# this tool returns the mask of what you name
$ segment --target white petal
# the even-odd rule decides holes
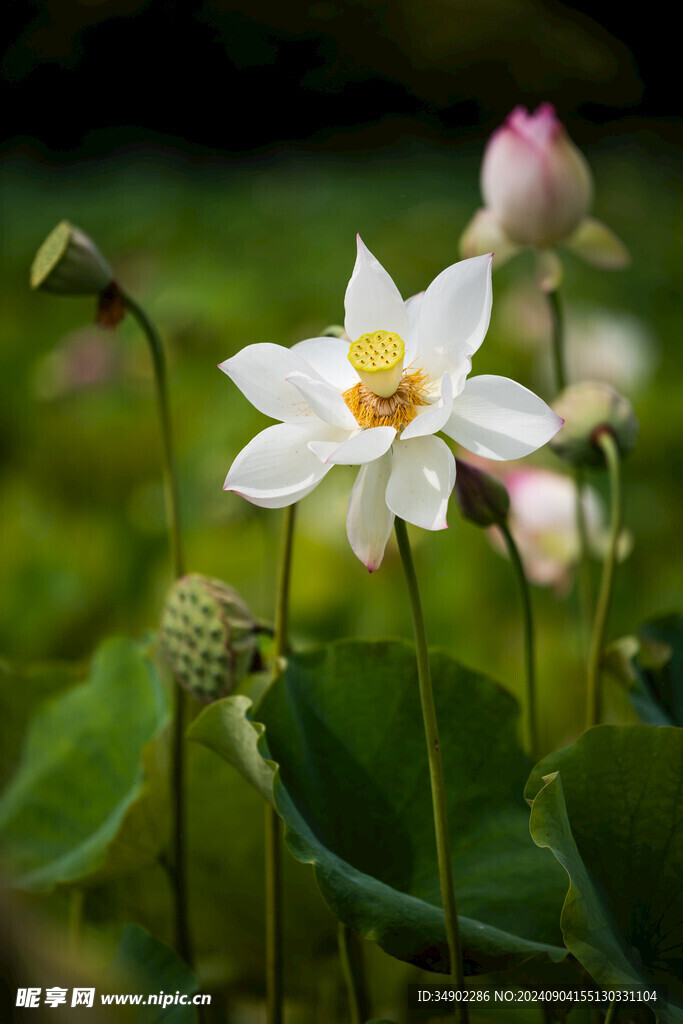
[[[443,428],[444,432],[473,453],[495,460],[507,460],[523,457],[538,449],[556,434],[564,422],[539,397],[521,385],[507,378],[496,376],[484,375],[467,380],[462,393],[454,400],[452,416]]]
[[[365,246],[361,239],[357,236],[357,257],[352,276],[347,287],[345,298],[345,330],[353,342],[363,334],[379,330],[395,332],[405,341],[408,334],[408,316],[401,296],[391,277]]]
[[[289,505],[299,500],[312,491],[332,466],[325,465],[310,451],[308,446],[314,436],[328,436],[332,431],[316,420],[314,425],[277,424],[269,427],[255,436],[238,455],[232,465],[225,482],[224,489],[232,491],[261,507],[277,508]]]
[[[356,420],[339,392],[332,384],[297,373],[293,373],[288,376],[287,380],[299,391],[315,414],[323,421],[333,426],[348,430],[354,430],[357,426]]]
[[[441,383],[441,396],[439,400],[423,409],[416,417],[403,431],[401,436],[402,440],[436,433],[441,430],[450,417],[453,404],[453,386],[450,376],[446,372],[443,376]]]
[[[492,253],[461,261],[446,269],[434,279],[425,293],[420,315],[418,341],[418,361],[431,350],[436,349],[448,354],[451,363],[458,364],[463,357],[470,356],[479,348],[486,334],[490,320],[492,301],[491,268]]]
[[[447,527],[446,515],[448,500],[455,482],[455,459],[443,440],[430,435],[396,443],[392,447],[393,461],[392,471],[386,493],[386,502],[391,511],[404,520],[429,530],[439,530]]]
[[[309,448],[324,464],[357,465],[372,461],[384,455],[391,446],[396,434],[395,428],[387,426],[383,426],[361,430],[341,442],[331,442],[315,440],[310,442]]]
[[[394,521],[394,515],[386,506],[385,495],[393,463],[392,454],[388,453],[378,459],[361,467],[351,492],[347,514],[347,533],[352,550],[371,572],[379,568]]]
[[[423,291],[412,296],[404,302],[405,307],[408,317],[408,337],[403,339],[406,347],[404,365],[409,367],[417,353],[418,326],[421,308],[425,293]]]
[[[260,411],[270,417],[290,423],[313,418],[314,414],[298,390],[285,379],[291,374],[297,372],[315,378],[316,373],[308,363],[292,350],[275,344],[263,343],[248,346],[219,365],[220,369],[228,375],[251,403]]]
[[[349,342],[345,340],[331,337],[324,337],[305,340],[293,346],[291,351],[295,353],[306,361],[325,380],[337,387],[340,392],[348,389],[358,382],[358,376],[348,360]]]

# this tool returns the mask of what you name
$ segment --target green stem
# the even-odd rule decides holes
[[[184,771],[184,734],[187,698],[182,688],[177,683],[174,688],[174,706],[171,773],[172,777],[173,826],[173,870],[172,874],[175,896],[175,925],[176,947],[181,958],[187,965],[192,965],[192,951],[189,931],[187,901],[187,872],[185,838],[186,817],[185,812]]]
[[[175,579],[183,575],[184,565],[180,520],[178,488],[174,454],[165,354],[159,333],[141,306],[128,294],[121,292],[125,306],[137,322],[147,340],[152,360],[162,443],[162,469],[173,575]],[[175,904],[175,927],[177,952],[186,963],[191,964],[192,956],[187,913],[187,890],[185,836],[184,775],[184,749],[183,738],[186,713],[186,702],[184,693],[176,683],[174,694],[174,709],[171,770],[173,818],[173,866],[172,875]]]
[[[587,729],[600,721],[601,711],[600,663],[603,648],[607,620],[612,596],[618,544],[622,519],[622,503],[620,473],[620,458],[618,448],[613,435],[608,429],[604,429],[597,435],[596,442],[604,454],[609,476],[611,512],[609,544],[603,567],[589,650],[588,664],[586,720]]]
[[[348,996],[351,1024],[362,1024],[369,1017],[369,1012],[365,981],[362,965],[362,954],[358,946],[355,933],[340,921],[338,925],[338,945],[343,974]]]
[[[404,571],[410,601],[416,648],[419,688],[429,765],[441,895],[445,917],[452,984],[456,990],[464,991],[463,962],[452,871],[452,862],[448,830],[446,793],[444,777],[423,615],[417,580],[405,521],[397,517],[395,521],[395,530]],[[455,1019],[460,1024],[468,1024],[468,1010],[466,1002],[454,1003]]]
[[[588,532],[584,506],[585,482],[584,473],[581,467],[575,467],[574,477],[576,493],[575,499],[576,505],[576,524],[579,547],[576,570],[577,582],[579,629],[582,648],[585,652],[588,645],[587,633],[588,625],[592,620],[594,604],[594,598],[589,555],[589,545]]]
[[[69,953],[72,959],[77,960],[80,956],[80,950],[82,938],[83,924],[83,912],[85,896],[84,889],[78,886],[73,886],[69,894],[68,923],[68,945]]]
[[[283,908],[281,876],[281,836],[280,819],[274,807],[267,803],[265,809],[265,893],[266,915],[266,1024],[281,1024],[282,1019],[283,974],[282,957]]]
[[[522,605],[524,638],[526,690],[525,709],[525,726],[527,752],[533,757],[539,754],[537,724],[535,682],[535,652],[533,618],[531,593],[517,545],[506,522],[499,525],[517,578]]]
[[[279,815],[273,805],[267,804],[265,811],[265,891],[266,915],[266,1024],[282,1024],[283,977],[283,898],[281,876],[281,828]],[[275,613],[274,660],[273,682],[280,677],[288,647],[289,591],[290,585],[296,505],[285,508],[282,545]]]
[[[557,392],[562,391],[566,386],[567,381],[566,374],[564,346],[564,331],[563,312],[558,290],[554,290],[547,293],[547,297],[552,320],[552,348],[554,371]]]
[[[184,564],[181,535],[178,491],[173,444],[167,380],[166,364],[163,346],[158,331],[140,305],[126,293],[121,293],[126,307],[135,319],[146,337],[149,346],[153,364],[156,392],[162,439],[162,466],[172,562],[174,577],[177,578],[184,573]]]
[[[616,1021],[617,1015],[617,1005],[616,1001],[611,1001],[605,1020],[604,1024],[612,1024]]]
[[[284,518],[281,557],[279,572],[275,614],[274,647],[275,669],[274,678],[278,678],[281,672],[281,662],[288,652],[289,593],[291,573],[296,505],[291,505],[284,509]]]

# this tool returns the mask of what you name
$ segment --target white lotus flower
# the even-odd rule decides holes
[[[371,572],[380,566],[395,516],[429,530],[445,529],[447,503],[455,482],[455,460],[445,441],[433,435],[441,431],[474,453],[496,460],[517,459],[534,451],[555,435],[563,421],[536,395],[508,378],[487,375],[468,379],[472,357],[485,337],[491,313],[491,255],[465,260],[450,267],[437,276],[426,291],[404,303],[391,277],[358,238],[357,260],[345,295],[345,329],[352,342],[330,337],[305,340],[289,349],[273,344],[253,344],[219,365],[257,409],[280,422],[263,430],[237,456],[223,486],[257,505],[272,508],[290,505],[310,493],[335,464],[361,466],[348,504],[347,531],[352,550]]]

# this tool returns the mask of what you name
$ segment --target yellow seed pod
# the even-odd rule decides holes
[[[378,330],[361,336],[351,344],[348,355],[348,359],[365,385],[376,395],[387,398],[395,393],[401,380],[405,350],[404,342],[397,333]]]

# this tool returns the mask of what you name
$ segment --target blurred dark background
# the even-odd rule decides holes
[[[283,145],[341,150],[394,144],[408,134],[444,141],[472,133],[486,134],[516,101],[533,105],[550,95],[572,130],[581,121],[583,142],[589,142],[608,124],[634,118],[660,119],[659,132],[668,136],[678,129],[678,34],[662,30],[662,19],[639,6],[608,3],[570,4],[547,0],[319,0],[294,2],[209,0],[180,3],[167,0],[84,0],[67,4],[60,0],[16,0],[5,7],[5,36],[9,40],[2,63],[2,100],[6,138],[26,143],[56,160],[102,156],[117,147],[178,139],[183,150],[234,153]]]

